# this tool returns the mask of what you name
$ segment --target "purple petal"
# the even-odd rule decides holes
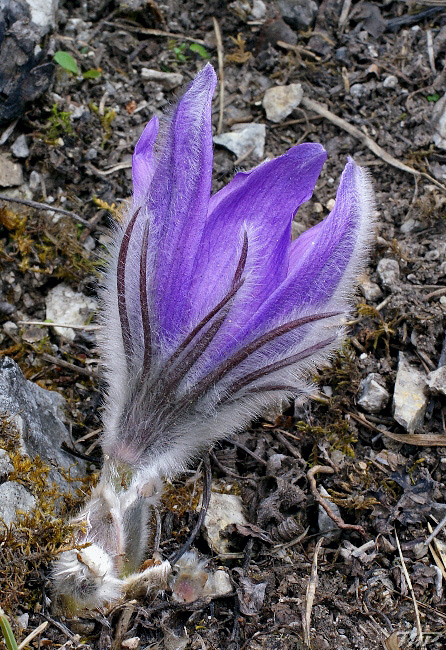
[[[197,76],[179,102],[169,122],[162,153],[157,165],[150,189],[149,211],[151,215],[151,227],[150,242],[153,259],[148,261],[155,269],[153,284],[155,308],[157,312],[159,330],[166,342],[176,343],[184,332],[184,323],[189,321],[189,289],[192,279],[194,261],[198,252],[206,217],[210,194],[213,156],[212,151],[211,102],[216,83],[216,74],[209,63]]]
[[[146,126],[135,147],[132,159],[133,200],[133,204],[132,209],[135,209],[142,204],[147,195],[155,169],[155,162],[154,145],[158,135],[159,125],[159,120],[155,115]]]
[[[360,270],[373,222],[372,215],[372,188],[366,172],[349,159],[341,178],[334,208],[325,220],[306,232],[293,243],[290,258],[290,266],[287,278],[265,302],[247,324],[247,329],[266,328],[268,324],[286,317],[298,308],[303,310],[314,307],[320,310],[326,309],[328,304],[345,309],[347,305],[344,297],[352,293],[355,280]]]
[[[293,148],[283,156],[261,165],[249,173],[239,174],[231,182],[211,199],[208,220],[201,240],[200,255],[196,261],[194,272],[193,303],[196,318],[210,310],[224,294],[233,276],[240,252],[243,230],[247,229],[249,244],[245,274],[252,274],[248,285],[240,293],[242,311],[240,315],[242,320],[254,312],[266,298],[286,278],[291,237],[291,223],[294,215],[301,204],[309,199],[326,157],[324,149],[318,144],[303,144]]]

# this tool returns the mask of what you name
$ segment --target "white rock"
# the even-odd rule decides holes
[[[231,494],[223,494],[212,492],[209,505],[204,522],[204,531],[206,539],[212,549],[218,553],[227,553],[229,548],[229,540],[220,535],[227,527],[233,524],[247,525],[247,521],[244,514],[242,502],[239,496]]]
[[[35,191],[40,188],[41,183],[41,179],[40,175],[37,171],[33,170],[30,175],[29,182],[29,186],[31,191]]]
[[[433,141],[435,145],[444,150],[446,150],[446,93],[441,99],[434,104],[431,122],[433,133]]]
[[[203,595],[208,596],[213,598],[217,597],[221,597],[232,593],[233,589],[229,575],[225,570],[220,569],[211,574],[210,574],[203,590]]]
[[[435,394],[439,394],[446,395],[446,366],[443,366],[438,369],[433,371],[428,374],[426,379],[426,383],[431,392]]]
[[[52,321],[70,325],[79,326],[84,325],[88,319],[97,307],[97,303],[94,299],[73,291],[69,285],[61,283],[49,291],[46,300],[46,319]],[[75,337],[75,331],[70,328],[55,327],[56,332],[67,339],[72,341]]]
[[[370,302],[377,300],[382,296],[382,292],[378,284],[373,282],[368,279],[364,279],[359,285],[359,287],[365,299]]]
[[[400,231],[404,234],[409,234],[409,233],[419,229],[422,228],[422,223],[418,220],[414,218],[411,217],[402,223],[400,227]]]
[[[178,73],[172,73],[160,71],[143,67],[141,70],[141,78],[146,81],[154,81],[158,82],[165,88],[169,90],[175,88],[179,86],[183,83],[184,78],[182,74]]]
[[[228,132],[217,135],[213,138],[214,143],[223,146],[233,152],[239,158],[251,153],[258,158],[263,158],[266,133],[266,126],[263,124],[251,123],[249,124],[242,124],[236,125],[232,132]]]
[[[58,0],[26,0],[26,2],[30,8],[32,22],[39,26],[41,34],[43,35],[49,32],[51,28],[56,27],[56,12],[58,8]]]
[[[398,85],[398,78],[394,75],[389,75],[384,79],[383,84],[382,84],[384,88],[395,89]]]
[[[17,521],[17,515],[16,511],[19,510],[25,513],[29,513],[36,505],[36,498],[22,485],[15,481],[8,481],[0,485],[0,496],[2,519],[2,523],[8,526]]]
[[[413,433],[416,429],[422,425],[427,404],[427,396],[425,388],[425,375],[415,367],[410,365],[404,353],[400,352],[397,375],[395,384],[393,400],[394,419],[410,433]]]
[[[26,136],[22,134],[15,140],[11,148],[12,153],[18,158],[28,158],[30,151],[27,142]]]
[[[0,154],[0,187],[9,187],[21,185],[23,182],[23,174],[21,165],[12,161],[7,154]]]
[[[263,19],[265,17],[266,13],[266,6],[263,0],[253,0],[253,5],[251,11],[251,15],[254,19],[259,20]]]
[[[377,272],[381,280],[382,284],[386,287],[392,287],[399,280],[400,272],[399,265],[397,261],[393,259],[389,258],[382,258],[379,262],[377,268]]]
[[[386,389],[379,383],[381,379],[380,375],[377,373],[370,373],[366,378],[361,381],[360,386],[360,394],[357,403],[365,410],[370,413],[378,413],[385,407],[389,399],[390,395]]]
[[[292,84],[284,86],[276,86],[267,90],[263,98],[263,105],[268,120],[278,123],[285,119],[300,103],[303,96],[303,92],[301,84]]]

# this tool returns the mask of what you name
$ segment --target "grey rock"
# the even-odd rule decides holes
[[[22,134],[16,139],[11,147],[12,154],[18,158],[27,158],[30,152],[27,141],[26,136]]]
[[[366,89],[364,85],[365,84],[356,83],[351,86],[350,91],[350,95],[354,97],[361,97],[364,93]]]
[[[319,531],[324,537],[326,542],[332,542],[339,539],[342,531],[337,525],[329,516],[323,507],[318,503],[318,523]],[[319,490],[322,497],[327,498],[327,502],[333,513],[339,517],[342,517],[338,506],[330,500],[330,496],[323,486],[319,486]]]
[[[41,183],[41,179],[40,175],[37,171],[33,170],[30,175],[29,182],[29,186],[30,190],[34,192],[40,188]]]
[[[36,498],[22,485],[15,481],[8,481],[0,485],[0,518],[1,524],[9,526],[17,520],[17,510],[28,514],[36,505]]]
[[[49,291],[46,298],[46,319],[55,322],[76,326],[84,325],[88,319],[97,308],[97,302],[92,298],[88,297],[81,293],[73,291],[69,285],[61,283]],[[60,335],[71,341],[75,339],[75,332],[72,328],[66,327],[54,327],[55,331]]]
[[[285,119],[300,103],[303,96],[303,92],[301,84],[292,84],[284,86],[276,86],[267,90],[263,99],[263,104],[268,120],[278,123]]]
[[[31,18],[33,23],[38,26],[41,35],[44,35],[50,31],[50,29],[56,27],[56,12],[58,8],[58,0],[26,0],[31,12]]]
[[[360,393],[357,402],[363,409],[370,413],[378,413],[385,407],[390,397],[390,395],[386,389],[381,385],[382,377],[377,373],[370,373],[366,378],[361,381],[360,386]]]
[[[400,352],[398,367],[393,399],[394,419],[410,433],[412,433],[423,424],[424,417],[428,400],[425,387],[425,375],[419,370],[409,363],[404,353]]]
[[[2,479],[15,469],[14,468],[10,460],[9,456],[6,450],[0,448],[0,479]]]
[[[408,218],[410,219],[405,220],[400,227],[400,231],[404,234],[408,234],[411,232],[422,229],[423,227],[422,223],[418,220],[414,218],[410,217]]]
[[[435,145],[444,150],[446,150],[446,94],[434,104],[431,121],[432,133],[433,131],[432,138]]]
[[[142,79],[146,81],[152,81],[159,82],[162,86],[168,90],[174,89],[182,84],[184,78],[182,74],[178,73],[172,73],[155,70],[143,67],[140,73]]]
[[[313,23],[316,17],[318,10],[318,6],[314,0],[278,0],[277,5],[280,13],[285,22],[295,29],[304,29],[310,27]]]
[[[233,152],[238,158],[249,155],[251,153],[259,159],[263,158],[266,133],[266,126],[263,124],[251,123],[236,125],[238,127],[231,132],[222,133],[221,135],[214,136],[213,140],[215,144],[223,146]]]
[[[64,492],[72,490],[60,470],[67,472],[73,477],[85,476],[85,463],[72,457],[61,449],[62,443],[71,446],[69,433],[63,422],[66,400],[59,393],[46,390],[26,379],[17,364],[11,359],[3,356],[0,360],[0,411],[2,418],[6,418],[18,433],[20,440],[20,450],[32,458],[38,456],[52,468],[47,479],[57,483]]]
[[[378,300],[382,296],[382,292],[380,288],[377,284],[373,282],[368,279],[364,279],[359,285],[359,287],[366,301],[372,302]]]
[[[85,158],[88,160],[93,160],[97,158],[98,153],[96,148],[90,148],[86,151],[85,156]]]
[[[396,76],[392,75],[387,75],[382,84],[384,88],[395,89],[398,85],[398,79]]]
[[[23,174],[21,165],[12,161],[7,154],[0,154],[0,187],[11,187],[21,185],[23,182]]]
[[[379,262],[377,268],[377,272],[380,279],[384,287],[392,287],[398,282],[400,274],[399,264],[396,260],[389,258],[382,258]]]
[[[437,394],[446,395],[446,366],[443,366],[438,369],[433,371],[428,374],[426,379],[426,383],[429,389],[432,393]]]

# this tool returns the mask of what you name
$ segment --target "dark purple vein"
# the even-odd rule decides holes
[[[129,245],[131,236],[140,208],[138,208],[128,225],[123,236],[118,256],[117,271],[117,286],[118,308],[121,326],[124,349],[127,360],[129,360],[131,356],[133,348],[131,338],[130,327],[126,304],[125,285],[125,270]]]

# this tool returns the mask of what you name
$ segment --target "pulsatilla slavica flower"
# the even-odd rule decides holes
[[[320,144],[298,144],[280,157],[262,164],[248,173],[240,173],[225,187],[211,197],[212,155],[211,103],[216,81],[214,69],[208,64],[196,77],[160,130],[155,116],[145,128],[133,155],[133,202],[124,222],[116,229],[103,295],[101,344],[108,385],[102,446],[105,460],[101,480],[77,521],[76,544],[89,546],[63,553],[53,572],[57,591],[75,608],[99,606],[118,597],[132,582],[146,575],[146,586],[165,579],[170,566],[166,562],[134,577],[146,549],[149,506],[156,502],[161,480],[183,471],[190,459],[213,442],[243,429],[253,418],[285,396],[303,399],[312,388],[306,378],[309,369],[324,361],[340,344],[356,278],[364,263],[372,225],[372,191],[367,174],[350,159],[343,172],[332,212],[321,222],[291,242],[291,224],[298,207],[310,198],[327,154]]]

